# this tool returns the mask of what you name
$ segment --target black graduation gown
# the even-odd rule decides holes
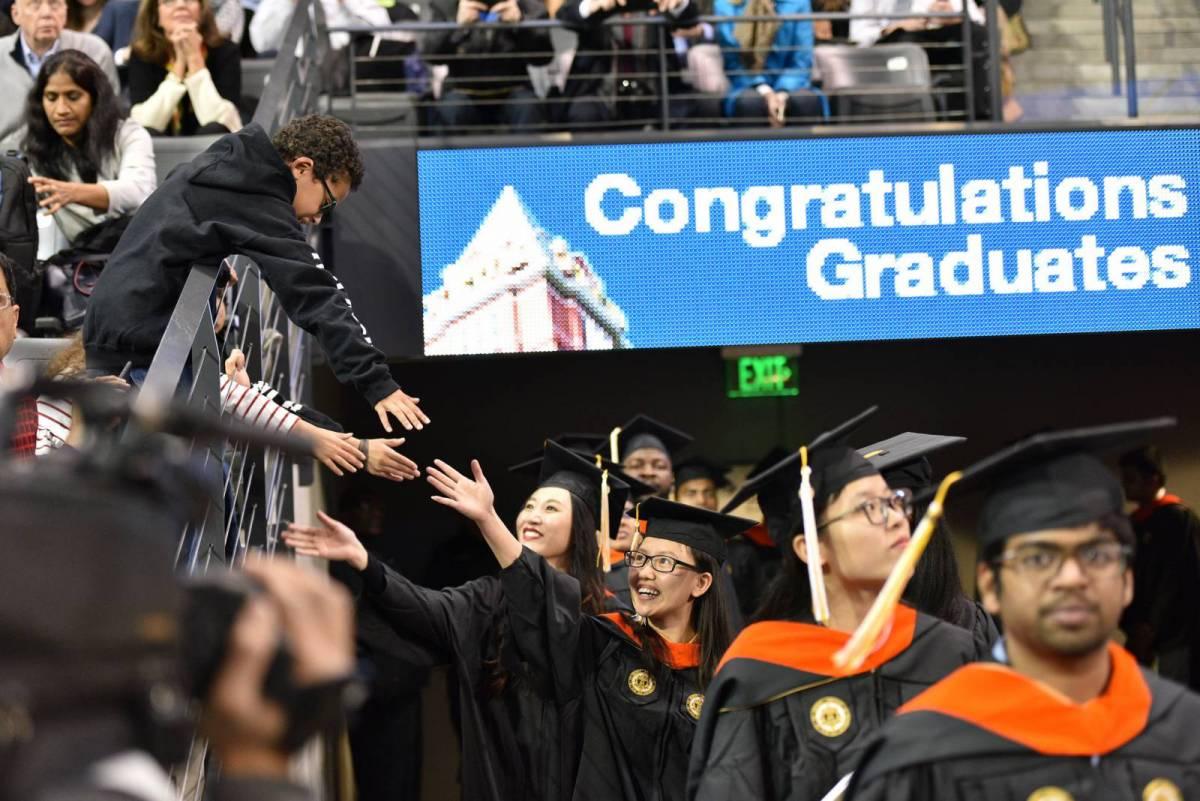
[[[430,649],[439,664],[449,664],[456,673],[461,736],[461,784],[463,801],[561,801],[568,799],[578,757],[579,718],[561,714],[558,707],[548,700],[549,690],[535,686],[536,679],[521,663],[513,646],[501,581],[489,575],[456,587],[434,590],[418,586],[372,557],[365,574],[364,589],[379,612],[400,634]],[[580,616],[579,584],[572,579],[574,595],[565,587],[559,600]]]
[[[576,580],[550,568],[542,558],[525,549],[521,558],[501,573],[516,643],[522,659],[536,672],[551,679],[538,685],[549,686],[562,715],[583,714],[582,751],[572,797],[578,801],[670,801],[683,798],[689,749],[703,704],[703,688],[698,684],[699,645],[668,645],[667,664],[656,663],[642,647],[626,613],[613,613],[600,617],[584,616],[570,599],[579,595]]]
[[[851,635],[809,623],[768,621],[747,626],[726,653],[707,694],[707,702],[692,751],[687,797],[695,801],[725,801],[729,799],[754,799],[764,801],[818,801],[855,766],[874,732],[904,703],[962,665],[983,657],[970,632],[900,605],[887,638],[855,674],[840,676],[831,659]]]
[[[1079,706],[1004,665],[982,664],[965,667],[918,698],[887,724],[866,754],[848,790],[847,798],[887,801],[925,801],[931,799],[1078,801],[1177,801],[1200,798],[1200,741],[1195,728],[1200,715],[1200,696],[1138,667],[1133,657],[1116,645],[1110,645],[1114,670],[1103,696]]]
[[[622,605],[616,611],[626,610],[633,611],[631,589],[629,583],[629,568],[624,560],[625,552],[610,550],[611,570],[604,576],[606,589]]]

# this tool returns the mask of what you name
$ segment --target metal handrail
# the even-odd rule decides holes
[[[1122,49],[1124,50],[1124,77],[1127,117],[1136,119],[1139,115],[1139,92],[1137,82],[1137,60],[1133,2],[1129,0],[1100,0],[1105,57],[1111,68],[1112,93],[1114,97],[1122,95],[1121,67]]]

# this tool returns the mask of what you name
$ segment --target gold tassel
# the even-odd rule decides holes
[[[829,611],[827,595],[820,558],[817,526],[815,516],[814,494],[811,482],[812,469],[809,465],[807,447],[802,446],[799,451],[801,462],[801,483],[799,494],[801,504],[807,566],[810,587],[812,612],[816,622],[821,625],[829,625]]]
[[[640,503],[635,505],[635,523],[634,532],[631,539],[629,551],[637,550],[642,536],[642,531],[640,513]]]
[[[620,464],[619,442],[619,438],[622,428],[619,426],[613,428],[609,435],[610,455],[610,461],[616,464]]]
[[[845,646],[834,655],[834,664],[840,669],[857,670],[871,653],[885,626],[892,618],[901,596],[943,513],[943,505],[948,489],[962,477],[962,473],[957,471],[949,474],[941,482],[936,494],[867,614]]]
[[[611,569],[610,542],[610,525],[609,498],[610,494],[608,470],[603,470],[601,478],[600,507],[600,521],[599,542],[601,566],[604,573],[609,573]]]

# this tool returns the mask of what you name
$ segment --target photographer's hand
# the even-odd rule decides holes
[[[347,676],[353,668],[353,606],[346,591],[324,575],[280,561],[248,560],[244,571],[261,583],[266,592],[249,599],[231,629],[225,660],[215,679],[204,709],[202,729],[214,754],[220,759],[224,776],[236,777],[286,778],[289,755],[281,744],[288,724],[283,708],[263,696],[262,690],[267,670],[283,636],[293,657],[293,680],[299,688]]]

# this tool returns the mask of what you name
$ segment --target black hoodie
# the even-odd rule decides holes
[[[297,186],[290,170],[259,125],[250,125],[237,133],[224,136],[194,160],[174,170],[165,182],[144,202],[120,240],[91,296],[83,328],[88,365],[117,372],[130,360],[135,367],[149,367],[193,264],[217,265],[228,255],[242,254],[255,262],[291,320],[319,340],[340,382],[350,383],[373,405],[398,389],[380,352],[353,311],[343,285],[324,266],[306,240],[292,205]]]

